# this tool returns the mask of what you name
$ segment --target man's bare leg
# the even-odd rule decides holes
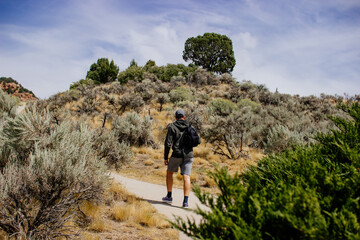
[[[185,174],[183,175],[184,191],[184,196],[189,196],[191,188],[191,185],[190,176]]]
[[[167,171],[166,180],[167,191],[170,192],[172,192],[173,182],[173,172],[169,171]]]

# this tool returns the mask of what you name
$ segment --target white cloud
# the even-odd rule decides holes
[[[360,51],[358,40],[360,36],[360,29],[355,23],[360,21],[358,16],[353,22],[342,23],[335,21],[333,16],[324,15],[323,6],[327,9],[336,7],[340,11],[348,11],[355,7],[359,7],[359,1],[348,1],[332,0],[322,4],[312,1],[284,3],[278,2],[266,3],[252,0],[242,1],[209,1],[205,2],[188,0],[179,2],[153,1],[155,9],[141,9],[137,2],[119,1],[94,1],[69,1],[67,6],[62,7],[57,11],[59,15],[54,17],[62,20],[47,26],[29,26],[25,24],[11,25],[0,24],[0,75],[12,77],[43,98],[67,89],[71,83],[84,77],[91,64],[101,57],[112,58],[122,71],[127,67],[133,58],[142,66],[149,59],[155,60],[158,65],[184,63],[182,56],[183,47],[187,38],[209,32],[215,32],[229,36],[232,40],[237,64],[232,75],[240,81],[244,79],[267,85],[272,91],[278,88],[280,92],[306,95],[324,92],[332,94],[346,92],[352,94],[359,93],[360,85],[359,77]]]
[[[257,45],[257,38],[252,35],[252,34],[248,32],[243,32],[245,33],[239,33],[231,37],[232,41],[235,42],[240,41],[241,43],[241,47],[244,48],[255,48]]]

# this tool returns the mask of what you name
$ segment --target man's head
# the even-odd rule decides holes
[[[175,112],[175,117],[177,120],[181,119],[185,119],[185,112],[182,110],[180,109]]]

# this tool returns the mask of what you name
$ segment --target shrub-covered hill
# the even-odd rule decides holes
[[[18,106],[18,99],[0,90],[0,239],[91,239],[115,238],[128,238],[131,231],[131,239],[135,239],[144,234],[150,238],[157,239],[162,235],[166,239],[176,239],[176,231],[170,229],[170,224],[157,214],[154,208],[149,203],[144,202],[129,194],[116,184],[111,184],[108,174],[108,167],[121,165],[123,161],[131,159],[131,153],[128,146],[124,143],[120,143],[112,132],[101,129],[92,129],[88,124],[74,121],[69,116],[60,122],[56,122],[53,115],[46,109],[37,107],[33,105],[28,106],[20,113],[15,113]],[[135,208],[141,210],[139,214],[133,214]]]
[[[8,93],[8,94],[19,97],[21,100],[22,101],[32,100],[36,100],[37,98],[32,91],[29,90],[25,88],[15,80],[9,77],[0,77],[0,86],[3,91]]]
[[[72,85],[70,90],[55,95],[46,100],[37,101],[40,108],[48,107],[53,116],[53,120],[59,124],[69,116],[75,120],[88,122],[95,128],[110,132],[124,147],[117,152],[127,153],[126,146],[130,147],[134,155],[131,164],[121,169],[121,173],[128,176],[158,183],[164,182],[163,145],[167,125],[173,121],[175,109],[182,108],[187,114],[187,120],[198,129],[202,139],[202,144],[194,149],[195,159],[192,175],[192,182],[204,187],[214,187],[215,183],[206,174],[214,165],[226,166],[232,172],[244,170],[265,154],[283,151],[293,145],[305,145],[314,141],[312,136],[317,132],[327,132],[335,125],[328,119],[329,115],[339,115],[343,114],[336,107],[337,103],[343,101],[340,97],[324,96],[319,97],[311,96],[307,97],[293,96],[270,91],[263,85],[258,85],[249,81],[237,82],[230,74],[215,75],[200,68],[189,67],[182,71],[183,66],[171,65],[160,67],[141,67],[134,65],[119,74],[119,80],[99,85],[90,79],[82,80]],[[175,179],[175,184],[181,184],[181,176]],[[148,171],[148,176],[143,174],[144,169]]]
[[[256,85],[249,81],[237,82],[228,74],[217,76],[200,68],[189,73],[185,76],[175,75],[167,79],[145,71],[140,78],[128,79],[122,83],[118,82],[113,82],[101,85],[95,85],[89,80],[73,85],[71,90],[53,96],[46,100],[38,103],[49,107],[57,121],[61,121],[62,114],[70,114],[79,119],[91,121],[95,127],[101,126],[111,129],[116,128],[116,122],[124,118],[131,112],[138,117],[143,118],[148,117],[153,130],[151,135],[146,137],[150,139],[130,142],[130,144],[159,146],[163,141],[165,125],[173,120],[173,114],[176,109],[181,108],[188,114],[187,118],[199,131],[205,143],[212,143],[214,153],[233,159],[246,155],[243,147],[248,145],[262,149],[266,152],[280,152],[292,145],[300,144],[304,145],[312,141],[312,135],[316,132],[327,132],[333,125],[328,119],[329,115],[341,114],[335,107],[337,102],[343,100],[337,97],[327,96],[317,97],[313,96],[303,97],[271,92],[263,85]],[[164,112],[166,120],[161,129],[154,129],[154,123],[161,119],[155,119],[158,114]],[[125,74],[120,72],[119,76]]]

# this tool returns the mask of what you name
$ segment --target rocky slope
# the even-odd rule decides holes
[[[1,77],[0,80],[0,86],[3,91],[14,96],[20,97],[21,101],[37,100],[37,97],[32,92],[25,88],[15,80],[11,78]]]

